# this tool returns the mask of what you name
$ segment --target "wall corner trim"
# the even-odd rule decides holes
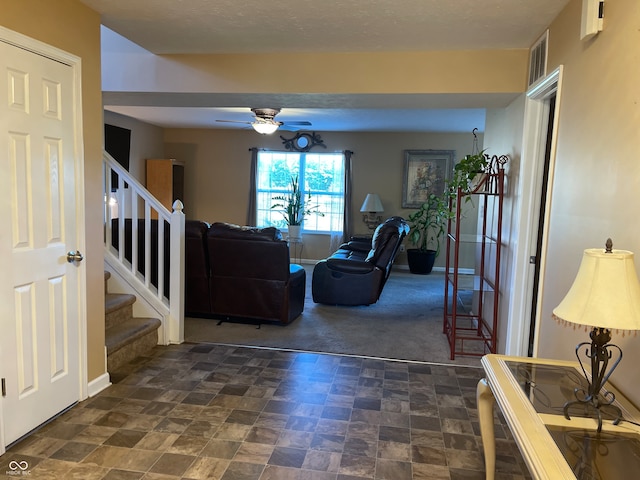
[[[92,380],[88,383],[88,396],[92,397],[96,395],[111,385],[109,373],[105,371],[105,373],[96,378]]]

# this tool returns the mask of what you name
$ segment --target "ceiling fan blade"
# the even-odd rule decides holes
[[[312,125],[311,122],[307,121],[286,121],[281,123],[284,125],[289,125],[306,126],[310,126]]]
[[[226,120],[216,120],[216,122],[229,123],[237,123],[246,124],[250,124],[253,122],[244,121]]]
[[[290,131],[295,132],[301,130],[301,127],[293,125],[290,125],[285,123],[284,125],[281,125],[279,130],[286,131]]]

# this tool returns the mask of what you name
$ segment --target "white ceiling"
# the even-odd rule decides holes
[[[103,25],[153,53],[361,52],[529,48],[569,0],[280,0],[80,0],[101,14]],[[265,103],[277,99],[263,98],[209,98],[205,108],[188,107],[175,102],[149,97],[143,100],[115,93],[105,97],[105,108],[164,127],[243,128],[247,125],[216,123],[216,119],[249,121],[253,118],[247,106],[261,107],[284,106],[276,120],[285,121],[310,120],[313,124],[311,131],[470,131],[473,127],[484,130],[484,107],[505,106],[511,99],[505,96],[423,96],[419,99],[362,95],[346,98],[325,99],[316,106],[306,98],[302,110],[294,99],[280,98],[278,103]]]
[[[398,51],[528,48],[563,8],[569,0],[271,0],[81,0],[102,15],[103,24],[153,53],[218,53]]]

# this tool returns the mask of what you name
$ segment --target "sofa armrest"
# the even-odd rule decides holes
[[[346,273],[361,274],[369,273],[377,267],[369,262],[349,259],[329,257],[326,261],[327,266],[332,270],[334,270]]]

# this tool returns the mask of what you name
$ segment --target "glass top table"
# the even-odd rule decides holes
[[[517,443],[533,478],[550,479],[609,480],[634,478],[640,470],[640,428],[635,424],[640,416],[639,411],[610,384],[605,385],[616,397],[616,405],[622,409],[624,420],[618,425],[613,425],[612,420],[616,416],[603,412],[603,431],[597,434],[597,421],[583,409],[570,410],[570,419],[565,418],[563,409],[566,402],[575,400],[575,388],[586,388],[587,383],[577,362],[569,362],[497,355],[486,355],[481,361],[487,377],[478,384],[478,410],[485,457],[486,479],[493,479],[495,474],[495,439],[493,431],[493,404],[498,404]]]

